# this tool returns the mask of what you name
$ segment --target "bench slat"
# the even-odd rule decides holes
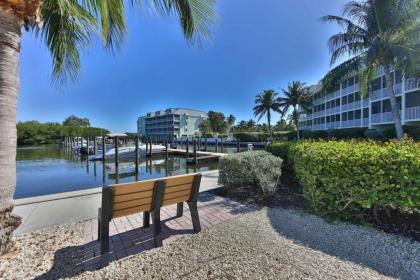
[[[141,182],[136,182],[124,184],[112,185],[113,186],[110,186],[114,188],[114,196],[119,195],[120,195],[145,191],[153,190],[154,185],[155,181],[139,181]]]
[[[151,211],[151,204],[147,204],[149,205],[144,205],[133,207],[115,211],[113,211],[112,216],[114,218],[128,215],[140,212],[149,211]]]
[[[113,207],[113,211],[115,211],[133,207],[138,206],[140,206],[148,204],[152,205],[152,197],[147,197],[149,198],[144,198],[133,200],[123,202],[119,203],[114,203]]]
[[[153,190],[149,190],[151,191],[144,191],[133,193],[126,194],[122,195],[118,195],[114,196],[114,203],[118,203],[121,202],[134,200],[143,198],[152,197],[153,195]]]
[[[191,193],[191,189],[187,190],[186,190],[175,192],[173,192],[168,194],[164,194],[164,201],[167,200],[175,198],[182,197],[188,195],[188,197]]]
[[[192,184],[182,184],[184,185],[180,185],[168,187],[165,188],[165,192],[163,193],[167,194],[175,192],[187,190],[191,190],[192,188]]]
[[[162,205],[164,206],[174,204],[181,202],[188,201],[190,197],[190,195],[184,195],[186,196],[179,197],[172,199],[164,200],[163,204]]]
[[[186,175],[171,177],[165,179],[165,186],[168,187],[175,186],[179,185],[192,184],[195,174],[191,174],[193,175]]]

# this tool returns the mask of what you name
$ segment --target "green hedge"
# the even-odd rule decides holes
[[[289,158],[290,148],[297,142],[286,141],[282,141],[280,142],[275,142],[271,144],[266,147],[266,150],[274,155],[283,159],[283,172],[289,171],[289,173],[291,176],[290,172],[292,171],[292,165],[291,167]]]
[[[401,142],[388,142],[380,144],[370,141],[305,141],[291,144],[287,147],[283,144],[275,146],[277,154],[289,150],[288,160],[294,171],[299,182],[303,188],[304,195],[314,211],[322,215],[331,215],[346,219],[355,219],[365,215],[367,209],[371,210],[389,208],[397,208],[403,213],[419,213],[420,209],[420,146],[409,139]]]
[[[234,133],[234,137],[242,142],[260,142],[264,141],[268,138],[268,134],[267,133],[251,132],[236,132],[238,133]]]

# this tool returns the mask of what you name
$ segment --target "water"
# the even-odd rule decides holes
[[[17,183],[15,195],[15,199],[34,196],[58,193],[99,187],[105,185],[157,178],[162,177],[217,169],[218,165],[218,161],[210,161],[201,163],[195,166],[189,165],[187,166],[185,158],[178,156],[169,156],[168,160],[165,160],[165,156],[154,156],[150,159],[141,158],[139,164],[139,174],[136,174],[134,161],[120,161],[117,173],[114,161],[105,163],[105,170],[101,161],[90,162],[83,158],[74,154],[69,150],[61,148],[55,145],[47,145],[49,146],[26,147],[17,149]],[[235,148],[227,148],[224,152],[233,152]]]

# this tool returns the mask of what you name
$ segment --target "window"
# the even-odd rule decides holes
[[[391,104],[389,99],[387,100],[383,100],[382,103],[382,112],[391,112]]]
[[[331,122],[331,117],[329,116],[326,117],[326,122],[329,123]]]
[[[347,121],[347,112],[343,113],[342,114],[342,121]]]
[[[353,120],[354,118],[354,111],[350,111],[349,113],[348,111],[348,120]]]
[[[326,104],[326,109],[330,109],[331,107],[331,103],[329,100]]]
[[[355,95],[355,101],[360,101],[361,99],[361,97],[360,92],[356,92]]]
[[[354,84],[354,77],[353,77],[349,79],[348,82],[348,86],[353,86]]]
[[[395,74],[395,84],[398,84],[402,83],[402,75],[401,71],[396,71]]]
[[[346,105],[347,103],[347,99],[348,101],[347,96],[343,96],[345,97],[342,97],[342,105]]]
[[[335,117],[336,122],[339,122],[340,120],[340,114],[336,114]]]
[[[347,80],[343,82],[342,81],[342,86],[343,90],[345,88],[347,88]]]
[[[380,101],[372,103],[372,114],[376,114],[381,113],[381,102]]]
[[[354,101],[354,94],[350,94],[349,96],[348,94],[348,103],[353,103]]]
[[[371,87],[374,92],[375,91],[380,89],[381,82],[381,78],[379,78],[375,79],[373,82],[372,80]]]
[[[355,84],[359,83],[359,76],[355,76]]]
[[[357,110],[353,112],[355,112],[355,114],[354,118],[358,120],[359,119],[361,119],[361,110]]]
[[[369,116],[369,108],[364,108],[363,111],[363,118],[368,118]]]

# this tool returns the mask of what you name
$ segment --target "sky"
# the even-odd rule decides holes
[[[51,80],[52,59],[45,45],[31,33],[24,33],[21,54],[21,88],[18,103],[18,121],[37,120],[41,122],[61,122],[71,114],[90,119],[92,126],[104,127],[116,132],[135,132],[137,118],[149,112],[174,107],[192,108],[207,111],[212,110],[234,115],[238,121],[254,118],[252,110],[256,94],[266,89],[273,89],[279,92],[290,82],[298,80],[311,84],[317,83],[328,70],[330,57],[327,45],[328,38],[339,30],[336,25],[319,22],[319,17],[328,14],[339,15],[345,0],[218,0],[216,5],[217,19],[212,28],[212,41],[204,43],[201,47],[191,45],[186,42],[176,18],[166,19],[150,14],[141,14],[138,10],[127,11],[128,33],[123,47],[114,55],[95,44],[84,52],[81,59],[82,69],[78,80],[60,89]],[[275,114],[273,123],[280,117]]]

